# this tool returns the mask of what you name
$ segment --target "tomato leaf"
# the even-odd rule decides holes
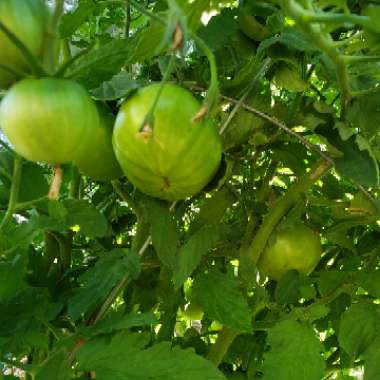
[[[207,315],[210,318],[239,331],[249,332],[252,330],[251,321],[251,313],[247,302],[239,288],[239,284],[237,279],[227,274],[224,274],[217,270],[211,270],[210,272],[197,276],[194,281],[193,296],[196,303],[200,305]]]
[[[90,342],[90,344],[84,344],[78,351],[77,356],[81,369],[87,371],[96,371],[97,376],[97,380],[108,380],[112,378],[114,380],[137,379],[164,380],[221,380],[225,379],[222,373],[209,361],[197,355],[191,349],[183,350],[176,346],[172,347],[171,343],[165,342],[155,344],[148,348],[144,348],[149,344],[149,336],[142,334],[131,334],[124,332],[116,335],[112,338],[99,338]]]
[[[268,341],[269,349],[264,355],[264,361],[262,369],[263,375],[262,380],[274,380],[278,379],[287,380],[305,380],[305,372],[308,380],[319,380],[324,376],[325,364],[321,354],[323,347],[320,341],[316,337],[312,328],[304,326],[297,322],[289,319],[288,321],[280,322],[270,329],[268,335]]]
[[[73,319],[77,319],[84,312],[104,298],[121,279],[127,275],[134,279],[139,273],[138,255],[119,249],[115,249],[112,251],[105,253],[103,257],[97,261],[95,265],[79,277],[78,280],[82,287],[77,288],[73,296],[69,299],[68,306],[68,313]]]
[[[374,306],[362,303],[360,304],[354,304],[346,311],[344,313],[341,320],[338,337],[340,346],[354,359],[364,352],[376,336],[379,316],[378,312]]]

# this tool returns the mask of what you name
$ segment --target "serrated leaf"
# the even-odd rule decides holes
[[[289,320],[278,323],[268,331],[268,340],[269,350],[264,355],[264,361],[262,369],[263,375],[262,380],[306,380],[320,380],[324,377],[325,364],[321,354],[323,350],[323,346],[314,333],[313,328],[304,326],[297,322],[292,320]]]
[[[146,83],[132,79],[129,73],[122,72],[122,73],[116,75],[108,81],[104,82],[97,88],[91,91],[93,97],[99,100],[105,101],[116,100],[129,95],[130,93],[146,84]]]
[[[166,342],[158,343],[146,349],[145,348],[149,342],[149,336],[142,334],[133,334],[121,333],[110,339],[105,338],[92,341],[80,347],[78,351],[77,356],[81,369],[87,371],[96,371],[97,380],[134,380],[138,379],[161,380],[225,380],[225,378],[211,362],[202,357],[197,355],[191,349],[183,350],[178,347],[172,347],[172,343]]]
[[[357,284],[365,289],[372,296],[378,299],[380,299],[380,271],[372,271],[370,272],[359,272],[355,274],[356,276],[356,280]]]
[[[133,37],[126,39],[115,39],[105,44],[92,49],[81,57],[77,59],[67,72],[66,77],[76,80],[89,89],[93,89],[98,87],[105,81],[111,79],[114,75],[118,74],[123,66],[143,61],[154,56],[156,48],[162,39],[163,29],[161,25],[154,24],[138,32]]]
[[[237,279],[222,273],[217,270],[212,270],[209,272],[196,277],[193,290],[193,298],[197,304],[199,304],[206,313],[208,317],[236,330],[240,331],[249,332],[252,330],[251,321],[251,313],[247,301],[240,290]]]
[[[193,235],[190,238],[180,249],[178,253],[173,277],[175,286],[179,288],[191,274],[201,261],[202,256],[209,252],[213,248],[215,248],[218,243],[222,239],[228,228],[224,225],[220,224],[218,225],[208,225],[198,231]]]
[[[92,0],[82,0],[74,11],[67,13],[62,16],[59,28],[60,36],[63,39],[69,37],[92,15],[95,11],[103,9],[108,4],[102,3],[97,3]]]
[[[369,346],[363,355],[364,359],[364,380],[378,380],[379,375],[380,371],[380,363],[379,359],[380,355],[380,339],[378,336]]]
[[[173,215],[170,211],[167,203],[153,199],[145,198],[144,203],[145,211],[147,215],[147,219],[150,224],[150,231],[153,245],[161,262],[170,268],[174,268],[176,260],[176,258],[180,243],[179,229]]]
[[[127,315],[122,312],[117,312],[112,315],[106,319],[99,322],[93,326],[84,328],[84,334],[89,337],[101,334],[107,334],[122,330],[125,330],[134,327],[148,326],[159,323],[153,312],[141,313],[132,313]]]
[[[68,305],[68,314],[74,319],[76,319],[89,308],[107,296],[114,286],[127,275],[132,278],[136,277],[139,271],[139,259],[137,254],[120,249],[115,249],[105,253],[103,257],[97,261],[95,265],[77,279],[81,285],[69,300]]]
[[[47,380],[45,379],[54,380],[71,380],[71,365],[69,361],[69,354],[66,350],[62,349],[57,351],[50,355],[48,359],[42,364],[40,368],[35,375],[35,380]]]
[[[68,228],[79,225],[81,232],[87,236],[92,237],[101,237],[107,234],[108,227],[108,223],[104,215],[97,210],[95,206],[88,202],[84,200],[65,199],[64,204],[67,210],[67,214],[65,219],[65,223]]]
[[[354,359],[358,357],[361,353],[367,349],[370,344],[375,338],[377,333],[376,331],[379,315],[375,307],[370,304],[353,304],[348,310],[343,313],[339,329],[338,340],[341,347]]]
[[[207,224],[218,223],[223,217],[228,207],[231,206],[235,198],[231,192],[227,188],[223,187],[223,188],[213,193],[212,198],[207,198],[201,207],[199,212],[190,226],[188,232],[190,236],[197,231],[203,226]]]
[[[27,285],[24,279],[26,268],[26,256],[25,251],[23,255],[18,254],[10,261],[4,262],[0,262],[0,302],[10,297],[15,296],[19,292],[25,289]]]

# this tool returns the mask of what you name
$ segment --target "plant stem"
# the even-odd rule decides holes
[[[332,167],[331,163],[326,161],[319,161],[313,168],[300,179],[298,183],[289,188],[282,198],[281,198],[271,206],[260,227],[247,250],[241,252],[241,275],[247,280],[252,278],[256,264],[261,254],[264,249],[271,234],[277,225],[294,204],[298,202],[301,195],[307,191],[316,181]]]
[[[0,230],[3,228],[12,216],[17,204],[21,181],[23,160],[18,154],[15,158],[14,163],[11,189],[9,201],[7,210],[0,224]]]
[[[24,57],[33,73],[36,77],[46,76],[47,74],[43,68],[25,44],[11,31],[0,21],[0,29],[17,48]]]
[[[60,18],[63,13],[64,7],[64,0],[56,0],[54,11],[51,21],[50,25],[49,25],[45,42],[45,50],[44,52],[45,64],[49,72],[53,73],[55,69],[57,61],[57,52],[59,37],[58,27]]]
[[[217,339],[215,343],[211,348],[208,354],[207,358],[217,366],[221,363],[230,346],[238,334],[238,332],[228,327],[223,327],[219,333]]]
[[[125,30],[125,38],[129,38],[130,29],[131,21],[131,9],[129,1],[127,0],[127,2],[125,6],[126,17]]]
[[[231,122],[233,118],[241,107],[253,89],[256,84],[258,80],[269,68],[271,64],[271,58],[266,58],[250,84],[247,89],[246,91],[236,104],[230,113],[227,119],[220,129],[218,134],[222,135],[225,131]]]

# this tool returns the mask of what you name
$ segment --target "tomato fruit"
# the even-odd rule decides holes
[[[258,264],[259,270],[274,280],[279,280],[288,270],[297,270],[302,273],[308,274],[312,272],[319,261],[322,253],[322,249],[320,239],[311,229],[299,223],[298,225],[284,229],[275,234],[273,241],[270,241],[260,257]]]
[[[93,128],[98,128],[99,118],[96,106],[85,90],[78,84],[69,80],[53,78],[44,78],[42,79],[25,79],[19,82],[10,89],[0,104],[0,126],[18,154],[30,160],[56,164],[72,162],[85,146],[84,142],[88,139]]]
[[[45,35],[45,30],[48,23],[49,15],[48,10],[43,0],[0,0],[0,21],[22,41],[36,57],[40,56],[42,52]],[[0,33],[0,65],[4,65],[18,71],[23,72],[28,70],[28,64],[19,50],[1,30]],[[0,87],[6,87],[17,79],[13,74],[0,67]]]
[[[123,174],[119,164],[115,156],[112,145],[112,132],[115,119],[111,112],[109,112],[105,106],[99,103],[97,106],[99,114],[99,124],[93,126],[90,137],[86,140],[86,146],[78,156],[74,162],[83,174],[97,180],[109,181],[121,177]]]
[[[192,123],[192,119],[200,109],[200,104],[190,92],[178,86],[170,84],[165,85],[154,112],[154,118],[152,132],[147,138],[143,138],[140,132],[141,126],[155,99],[160,85],[154,84],[141,89],[123,104],[117,116],[113,136],[113,144],[116,156],[127,178],[141,191],[151,196],[168,200],[184,199],[198,193],[212,178],[220,165],[222,150],[221,140],[215,125],[209,120]]]

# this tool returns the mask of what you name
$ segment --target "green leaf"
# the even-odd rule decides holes
[[[320,380],[324,377],[325,364],[321,354],[323,350],[323,346],[314,333],[313,328],[304,326],[297,322],[292,320],[289,320],[278,323],[269,330],[267,341],[270,349],[264,355],[264,361],[262,369],[263,375],[262,380],[306,380]]]
[[[376,336],[376,331],[379,315],[374,305],[370,304],[358,303],[360,304],[353,304],[348,310],[343,313],[339,329],[338,340],[341,347],[354,359],[356,358],[367,349]]]
[[[93,89],[99,87],[101,83],[112,78],[114,75],[118,74],[123,66],[143,61],[154,56],[156,48],[160,42],[163,34],[163,29],[160,25],[154,24],[138,32],[133,37],[126,39],[115,39],[103,45],[98,46],[77,59],[67,72],[66,76],[79,82],[89,89]]]
[[[191,349],[183,350],[178,347],[172,347],[172,344],[168,342],[158,343],[144,350],[149,342],[149,336],[142,334],[136,334],[120,333],[111,339],[103,338],[92,341],[80,347],[77,353],[77,357],[81,369],[87,371],[96,371],[97,376],[97,380],[133,380],[138,379],[161,380],[225,380],[225,378],[211,362],[197,355]]]
[[[364,380],[377,380],[380,372],[380,363],[379,359],[380,355],[380,339],[378,336],[369,346],[363,354],[364,360]]]
[[[18,254],[11,261],[5,262],[0,262],[0,302],[8,298],[25,289],[27,285],[24,279],[26,268],[27,261],[26,259],[27,257],[24,251],[22,255]]]
[[[67,210],[67,215],[65,221],[66,226],[70,228],[74,226],[79,225],[81,232],[87,236],[92,237],[101,237],[107,234],[108,228],[108,223],[104,215],[97,210],[95,206],[88,202],[83,200],[66,199],[63,203]]]
[[[220,222],[225,214],[227,208],[231,206],[235,198],[231,192],[225,187],[213,193],[212,197],[206,199],[200,208],[199,212],[191,224],[189,228],[189,235],[191,235],[197,231],[202,227],[207,224],[214,224]]]
[[[117,312],[93,326],[84,328],[83,331],[85,335],[89,337],[101,334],[107,334],[122,330],[128,329],[132,327],[137,327],[150,326],[158,323],[157,319],[152,312],[142,313],[138,313],[124,314],[124,312]]]
[[[179,288],[191,274],[201,261],[202,256],[206,254],[221,241],[227,231],[227,227],[222,224],[217,225],[210,225],[206,226],[192,235],[188,241],[181,247],[177,256],[177,261],[174,270],[174,284]]]
[[[57,351],[50,355],[46,361],[42,364],[40,368],[37,372],[34,379],[37,380],[47,380],[45,379],[54,380],[71,380],[71,364],[69,360],[69,352],[63,349]]]
[[[118,74],[113,77],[108,81],[104,82],[97,88],[91,91],[92,94],[96,99],[104,101],[116,100],[127,96],[135,90],[143,86],[146,82],[133,80],[129,73],[122,72]]]
[[[40,166],[30,162],[28,162],[23,164],[22,175],[19,197],[19,202],[24,202],[33,200],[47,195],[49,187],[45,174],[45,170]]]
[[[176,260],[176,258],[180,243],[179,229],[173,215],[169,210],[168,203],[152,199],[146,198],[144,200],[144,208],[147,215],[147,219],[150,224],[150,231],[152,239],[152,242],[159,258],[162,263],[170,268],[174,268]]]
[[[249,332],[252,330],[251,321],[251,315],[247,301],[240,290],[237,279],[227,274],[224,274],[217,270],[211,270],[210,272],[197,276],[194,282],[193,295],[195,302],[201,306],[202,308],[211,319],[216,320],[225,325],[239,331]]]
[[[69,299],[68,306],[68,313],[73,319],[77,319],[80,315],[106,297],[115,285],[127,275],[134,278],[139,274],[139,258],[136,254],[120,249],[115,249],[105,253],[103,257],[97,261],[95,265],[77,279],[81,285],[76,291],[74,295]]]
[[[378,127],[380,124],[380,111],[379,107],[380,101],[380,92],[376,92],[374,93],[368,94],[355,98],[347,110],[347,120],[351,123],[353,127],[358,128],[363,133],[367,136],[372,136],[378,133]]]
[[[369,272],[361,272],[355,273],[356,280],[357,284],[365,289],[372,296],[378,299],[380,299],[380,271],[373,271]]]
[[[96,11],[103,9],[108,4],[94,2],[94,0],[83,0],[79,2],[78,7],[72,12],[67,13],[62,16],[61,21],[59,28],[60,34],[60,38],[64,39],[71,36],[84,22],[88,20],[89,16],[90,16]]]

